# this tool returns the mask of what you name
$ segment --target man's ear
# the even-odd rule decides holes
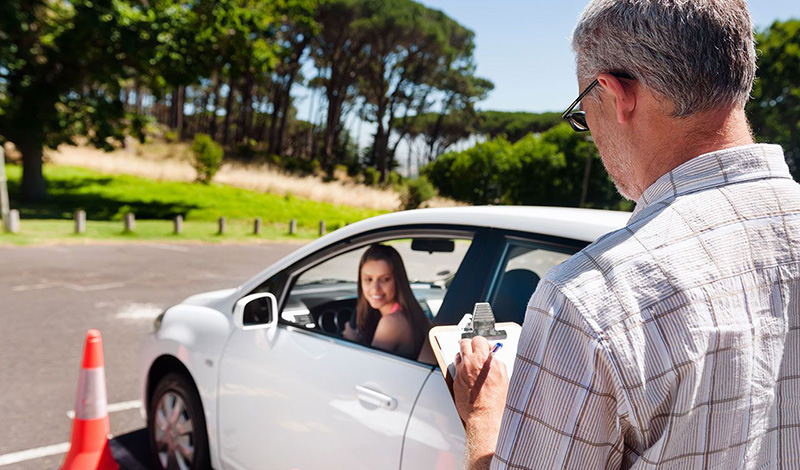
[[[637,104],[637,96],[635,87],[632,81],[619,78],[613,75],[606,73],[600,73],[597,78],[599,84],[612,95],[618,122],[622,124],[628,122],[631,118]]]

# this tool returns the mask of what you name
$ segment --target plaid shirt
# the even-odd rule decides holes
[[[745,469],[800,468],[800,187],[791,178],[778,145],[751,145],[698,156],[660,178],[643,194],[627,226],[605,236],[549,272],[540,283],[528,306],[492,469],[604,468]]]

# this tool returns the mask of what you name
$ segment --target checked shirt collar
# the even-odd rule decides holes
[[[785,160],[782,149],[779,145],[767,144],[753,144],[712,152],[698,156],[686,162],[660,177],[640,197],[630,219],[629,224],[663,208],[679,196],[729,184],[772,178],[792,178]]]

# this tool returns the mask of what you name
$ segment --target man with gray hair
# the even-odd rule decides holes
[[[501,469],[592,468],[757,469],[800,468],[800,187],[792,180],[779,145],[755,145],[743,110],[755,76],[753,29],[745,0],[594,0],[585,8],[572,38],[581,93],[563,115],[577,132],[591,130],[604,164],[622,194],[637,203],[627,227],[606,235],[546,274],[529,302],[511,384],[501,361],[493,361],[486,339],[463,340],[456,362],[454,396],[468,436],[468,467]]]

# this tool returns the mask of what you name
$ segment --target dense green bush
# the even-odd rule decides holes
[[[364,179],[364,183],[369,186],[377,186],[380,181],[380,172],[376,169],[372,167],[365,168],[363,173]]]
[[[418,178],[406,180],[401,195],[401,208],[405,210],[409,210],[418,208],[425,202],[432,198],[436,195],[436,191],[433,185],[426,177],[422,176]]]
[[[603,167],[595,146],[585,135],[574,132],[567,124],[563,123],[540,134],[529,134],[513,144],[502,137],[484,142],[461,152],[451,152],[443,155],[422,170],[441,195],[473,204],[508,204],[578,206],[629,210],[633,204],[621,198]],[[587,191],[584,197],[584,183]],[[589,177],[585,179],[587,168]]]
[[[193,165],[197,173],[197,181],[205,184],[209,184],[220,167],[224,153],[222,147],[218,144],[208,135],[200,133],[195,136],[191,149],[193,156]]]
[[[504,137],[477,144],[473,147],[461,152],[450,152],[443,155],[427,166],[422,169],[422,174],[429,179],[442,195],[473,204],[496,204],[500,202],[502,191],[500,184],[500,175],[511,159],[512,145]]]

